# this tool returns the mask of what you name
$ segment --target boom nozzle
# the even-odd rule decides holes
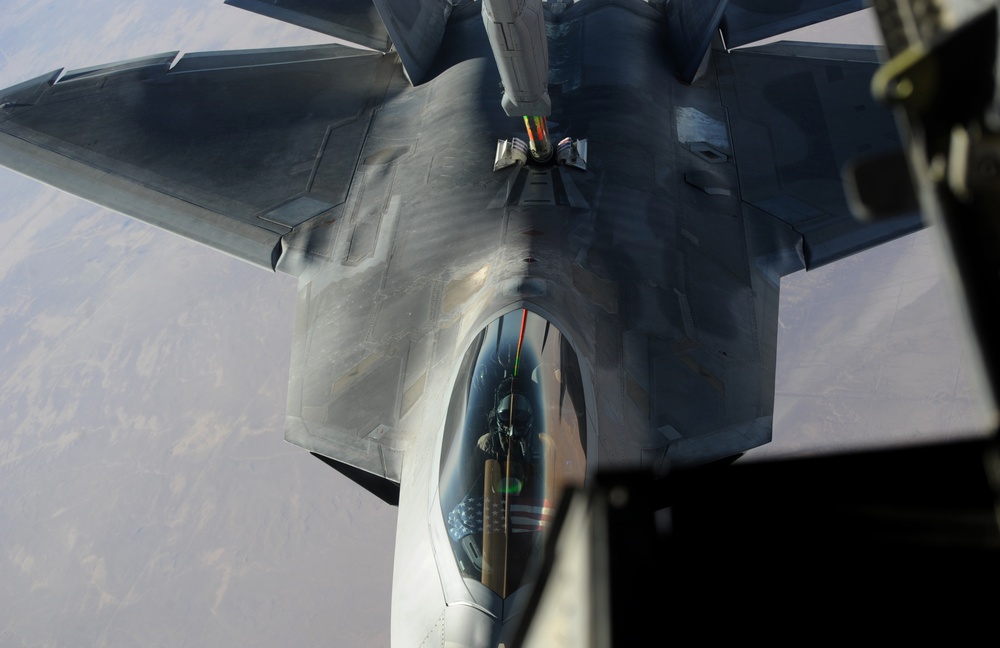
[[[553,150],[547,126],[547,122],[545,116],[524,116],[524,120],[528,135],[531,155],[533,159],[539,162],[546,162],[551,158]]]

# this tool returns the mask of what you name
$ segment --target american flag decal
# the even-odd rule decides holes
[[[548,500],[517,496],[511,497],[510,510],[510,529],[511,533],[536,532],[543,530],[550,522],[555,513],[555,509]],[[448,514],[448,530],[452,540],[457,541],[469,534],[481,534],[484,530],[484,518],[483,497],[467,497]],[[502,533],[505,529],[504,523],[505,507],[504,501],[498,498],[491,505],[485,516],[485,533]]]
[[[511,531],[515,533],[541,531],[549,524],[555,512],[547,500],[536,500],[518,497],[512,499],[510,506],[510,523]]]

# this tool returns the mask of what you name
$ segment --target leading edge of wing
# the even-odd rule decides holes
[[[62,74],[49,73],[0,92],[0,164],[95,203],[181,235],[265,268],[275,269],[283,248],[282,239],[311,221],[319,220],[345,199],[372,112],[384,94],[395,65],[386,56],[335,45],[190,54],[178,59],[170,53]]]

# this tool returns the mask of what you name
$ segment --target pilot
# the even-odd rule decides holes
[[[480,450],[490,456],[498,459],[507,454],[511,438],[517,440],[523,456],[527,456],[532,436],[533,415],[530,400],[526,395],[514,393],[508,393],[500,399],[496,408],[490,417],[489,432],[481,436],[477,443]]]

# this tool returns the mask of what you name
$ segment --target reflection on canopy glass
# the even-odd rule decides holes
[[[541,548],[543,532],[552,517],[564,486],[582,485],[585,475],[586,420],[581,376],[577,356],[561,333],[543,317],[523,309],[501,316],[478,335],[463,360],[449,406],[444,435],[440,486],[442,510],[456,560],[464,576],[478,580],[504,599],[524,585],[525,569]]]

